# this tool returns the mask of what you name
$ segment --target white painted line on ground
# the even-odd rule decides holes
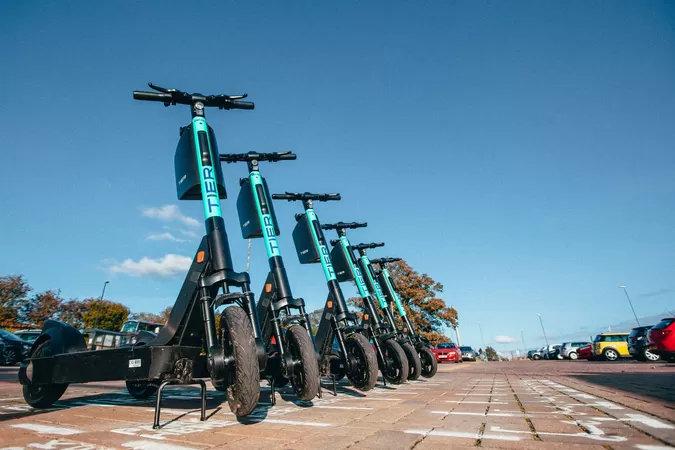
[[[15,397],[11,398],[0,398],[0,401],[10,401],[19,400],[23,400],[23,399],[18,397]]]
[[[502,393],[495,394],[485,393],[487,394],[479,393],[474,393],[476,394],[470,393],[465,393],[467,394],[462,393],[458,393],[454,395],[464,395],[483,396],[502,396],[507,395]]]
[[[364,407],[357,407],[341,406],[319,405],[312,406],[312,408],[327,409],[331,409],[350,410],[373,410],[376,408]]]
[[[131,441],[122,444],[122,447],[129,448],[133,450],[194,450],[194,447],[188,447],[169,444],[163,442],[141,441]]]
[[[537,431],[538,436],[539,435],[575,437],[580,437],[597,441],[618,442],[626,442],[628,438],[621,436],[612,435],[612,436],[607,435],[601,430],[597,428],[594,424],[599,424],[596,422],[585,422],[579,421],[578,424],[582,425],[588,429],[590,433],[583,432],[575,433],[561,433]],[[531,435],[532,431],[509,430],[496,426],[491,426],[490,430],[504,433],[523,434]],[[566,423],[577,424],[578,422],[562,421]]]
[[[639,422],[650,428],[665,429],[675,429],[675,426],[660,421],[654,418],[647,416],[643,414],[626,414],[624,418],[620,418],[621,421]]]
[[[480,433],[434,430],[413,429],[404,430],[404,433],[411,434],[418,434],[426,436],[448,437],[463,438],[478,439],[479,437],[483,439],[501,440],[510,441],[519,441],[520,439],[518,436],[504,435],[499,434],[485,433],[482,436],[478,434]]]
[[[327,423],[311,422],[296,421],[288,420],[270,419],[266,419],[260,422],[265,423],[277,424],[296,425],[300,426],[319,427],[329,427],[333,425]]]
[[[123,406],[125,405],[115,404],[96,403],[79,401],[77,402],[71,402],[71,404],[76,405],[87,406],[108,407],[116,407]]]
[[[363,400],[368,401],[400,401],[403,399],[393,398],[382,398],[368,397],[364,399]],[[361,400],[363,399],[358,399],[359,401],[363,401]]]
[[[673,447],[657,445],[639,444],[635,444],[635,448],[642,450],[655,450],[670,449]]]
[[[487,401],[473,401],[453,400],[446,400],[445,402],[451,403],[470,404],[494,404],[505,405],[509,403],[507,402],[501,402],[497,401],[493,402]]]
[[[42,434],[62,435],[65,436],[77,434],[81,433],[81,431],[76,429],[61,427],[57,427],[38,424],[26,423],[24,424],[18,424],[10,425],[10,427],[30,430]]]

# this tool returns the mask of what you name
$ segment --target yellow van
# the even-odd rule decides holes
[[[629,334],[628,332],[623,332],[619,333],[604,333],[597,335],[593,342],[593,355],[597,358],[602,358],[608,361],[615,361],[620,358],[627,358],[631,356],[628,350],[627,342]]]

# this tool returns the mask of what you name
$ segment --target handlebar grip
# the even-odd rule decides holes
[[[326,199],[329,200],[341,200],[341,195],[339,194],[327,194]]]
[[[291,195],[287,194],[272,194],[272,198],[278,200],[288,200],[290,201],[294,199],[295,198]]]
[[[381,247],[385,245],[383,242],[380,242],[371,244],[370,243],[371,247],[372,248]]]
[[[137,100],[152,101],[164,102],[171,101],[172,97],[171,94],[160,93],[141,91],[133,91],[133,98]]]
[[[333,246],[334,246],[338,245],[340,241],[338,240],[330,240],[330,244]]]
[[[252,102],[248,102],[232,100],[230,103],[231,103],[231,109],[253,110],[254,110],[255,106],[256,105]]]
[[[356,228],[367,227],[367,222],[360,223],[356,222],[355,222],[350,223],[350,224],[352,228]]]
[[[295,160],[297,159],[297,155],[291,152],[280,152],[279,154],[278,152],[279,160]]]

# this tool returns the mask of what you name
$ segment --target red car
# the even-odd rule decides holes
[[[585,359],[589,360],[592,358],[593,354],[593,347],[591,343],[585,345],[578,348],[577,351],[577,355],[578,359]]]
[[[649,344],[649,351],[661,356],[664,359],[670,362],[675,362],[675,318],[666,318],[651,328],[648,335]]]
[[[437,345],[432,351],[435,355],[436,361],[440,363],[445,362],[453,362],[457,363],[462,361],[461,354],[458,348],[455,343],[450,342]]]

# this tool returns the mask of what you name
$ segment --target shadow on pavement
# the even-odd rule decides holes
[[[595,373],[573,374],[568,376],[588,383],[614,389],[626,393],[630,393],[645,397],[657,399],[675,406],[675,370],[671,373],[652,373],[648,372],[618,373]]]

